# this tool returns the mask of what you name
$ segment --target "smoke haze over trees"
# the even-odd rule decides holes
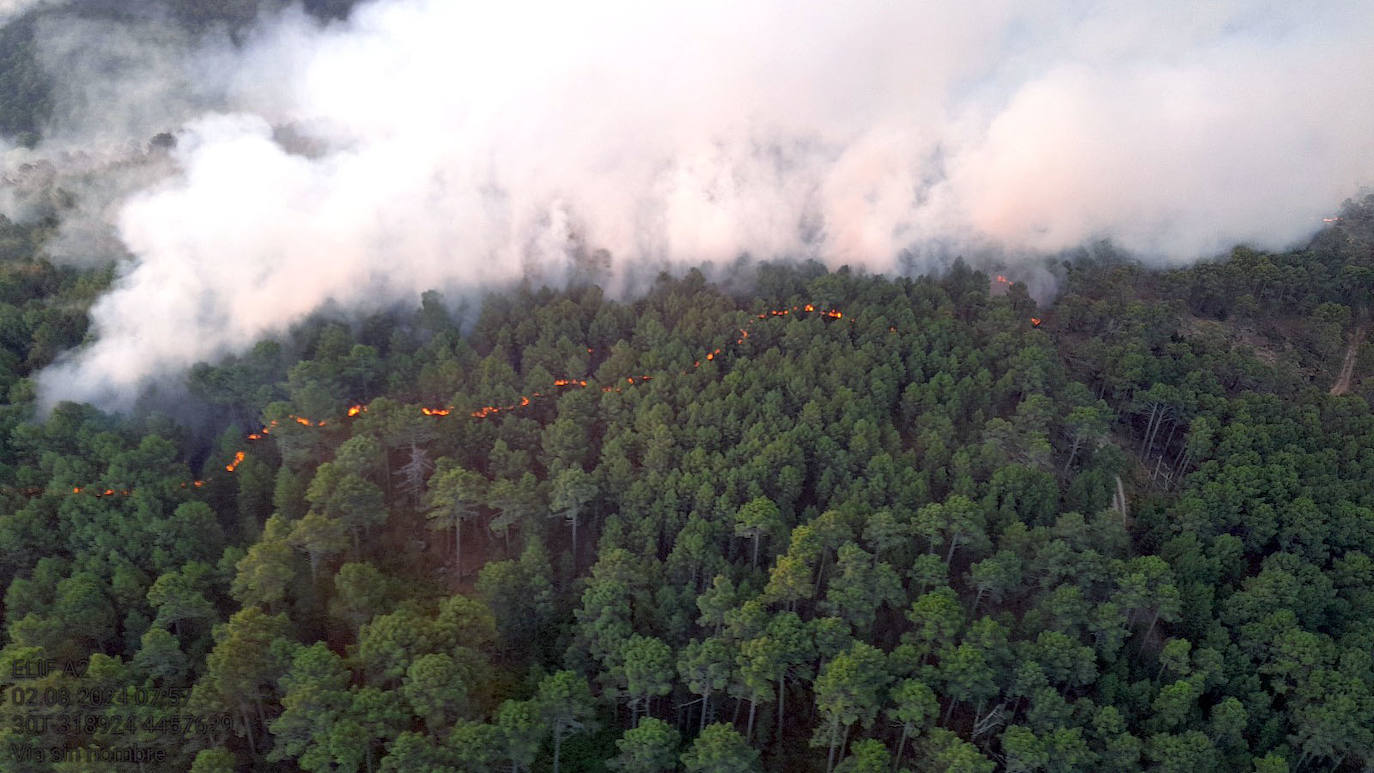
[[[1178,264],[1218,254],[1236,243],[1278,249],[1304,240],[1374,173],[1374,97],[1356,75],[1371,70],[1374,8],[1354,3],[1019,3],[987,1],[947,8],[871,2],[805,7],[779,3],[471,3],[385,0],[286,7],[275,3],[45,3],[15,14],[4,31],[25,49],[0,71],[7,97],[28,107],[3,127],[18,145],[5,155],[5,209],[13,219],[65,213],[48,249],[55,259],[84,265],[123,260],[111,290],[92,309],[91,342],[40,376],[44,399],[81,398],[125,405],[145,378],[245,349],[326,305],[368,312],[440,286],[454,297],[527,278],[555,283],[592,275],[614,293],[636,292],[659,268],[785,257],[903,272],[943,269],[959,253],[1028,266],[1038,256],[1102,239],[1152,261]],[[1044,298],[1055,280],[1029,266],[1022,271]],[[149,145],[163,131],[175,142]]]

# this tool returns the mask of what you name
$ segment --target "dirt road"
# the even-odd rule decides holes
[[[1353,375],[1354,366],[1359,348],[1363,342],[1367,332],[1368,322],[1361,322],[1354,332],[1346,352],[1341,370],[1335,382],[1329,391],[1331,395],[1341,395],[1348,392]]]

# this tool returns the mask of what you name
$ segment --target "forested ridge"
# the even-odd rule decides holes
[[[119,704],[82,713],[139,720],[34,734],[19,718],[62,708],[3,704],[3,744],[158,746],[179,770],[441,771],[1364,770],[1374,760],[1374,353],[1358,348],[1349,394],[1329,395],[1374,287],[1374,200],[1362,200],[1302,250],[1272,255],[1237,248],[1227,259],[1164,272],[1113,256],[1072,255],[1057,266],[1061,292],[1045,307],[960,263],[940,277],[896,278],[765,263],[731,286],[663,276],[644,298],[614,302],[592,285],[496,293],[467,318],[431,292],[415,308],[346,321],[322,316],[241,356],[193,369],[189,390],[204,420],[193,429],[146,405],[125,416],[68,403],[37,419],[31,374],[86,335],[85,309],[113,274],[57,268],[41,260],[44,226],[3,225],[0,282],[0,378],[10,397],[0,409],[0,549],[6,689],[147,691],[186,698],[181,708]],[[81,667],[16,682],[13,667],[49,659]],[[107,764],[34,765],[0,754],[0,770],[106,770]],[[548,388],[560,378],[615,388]],[[172,716],[210,719],[187,731]]]

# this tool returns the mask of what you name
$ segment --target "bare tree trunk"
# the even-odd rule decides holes
[[[1167,451],[1174,436],[1179,423],[1176,418],[1171,418],[1171,429],[1164,442],[1164,449]],[[1161,451],[1161,458],[1163,454]]]
[[[1076,456],[1082,444],[1082,437],[1075,434],[1071,447],[1070,455],[1065,463],[1062,474],[1067,475]]]
[[[1149,437],[1154,425],[1159,408],[1158,404],[1153,404],[1152,410],[1142,441],[1142,446],[1139,455],[1143,460],[1146,453]]]
[[[1141,645],[1138,651],[1138,654],[1143,651],[1153,630],[1156,625],[1159,618],[1159,611],[1156,609],[1150,625],[1144,635],[1143,634]]]
[[[1157,434],[1165,419],[1171,413],[1171,409],[1166,409],[1160,412],[1159,419],[1155,424],[1153,430],[1149,435],[1147,442],[1147,452],[1144,458],[1148,458],[1148,451],[1153,450],[1154,444]]]
[[[256,755],[255,743],[251,725],[251,721],[248,714],[246,706],[240,704],[240,709],[241,717],[244,723],[245,732],[250,749],[251,754]]]
[[[959,540],[957,534],[951,535],[950,544],[945,561],[946,567],[948,567],[952,561],[952,557],[958,545]]]
[[[571,519],[572,553],[574,570],[576,569],[578,561],[578,516],[575,514]]]

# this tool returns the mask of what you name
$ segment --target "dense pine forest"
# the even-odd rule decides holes
[[[1057,259],[1058,296],[1039,307],[1016,280],[956,265],[939,277],[893,278],[807,265],[758,264],[729,285],[663,275],[645,297],[617,302],[593,285],[512,289],[464,310],[429,292],[411,308],[353,320],[322,315],[244,355],[194,369],[185,399],[117,415],[66,402],[40,418],[30,375],[86,335],[86,309],[114,274],[58,268],[40,258],[46,224],[3,226],[0,280],[0,586],[4,586],[3,743],[48,749],[146,747],[167,751],[160,765],[0,760],[0,770],[615,771],[1360,771],[1374,764],[1374,354],[1363,339],[1374,281],[1374,197],[1353,203],[1305,249],[1274,255],[1244,249],[1185,270],[1153,270],[1104,250]],[[117,696],[99,708],[73,706],[94,695]]]

